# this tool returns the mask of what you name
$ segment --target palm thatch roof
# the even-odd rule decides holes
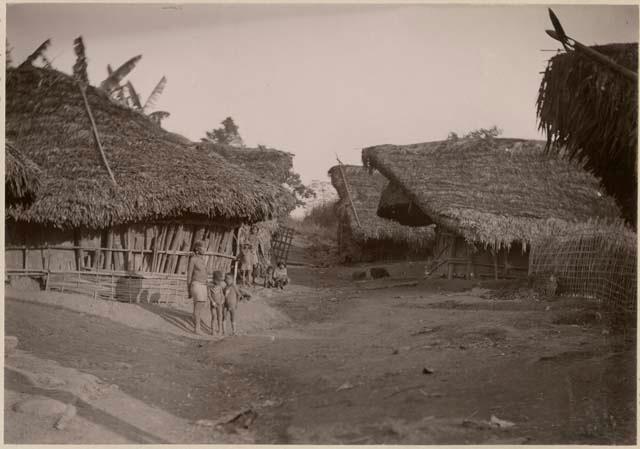
[[[197,149],[213,156],[221,156],[227,161],[252,173],[259,178],[278,185],[284,186],[283,193],[283,199],[289,207],[281,210],[281,217],[289,214],[296,207],[296,199],[294,193],[290,191],[285,184],[289,178],[293,167],[293,154],[286,152],[261,146],[257,148],[240,147],[210,142],[202,142],[195,144]]]
[[[209,154],[216,154],[222,157],[228,161],[253,173],[256,175],[275,183],[282,184],[286,182],[289,176],[289,172],[293,166],[293,154],[278,150],[264,147],[254,148],[240,147],[210,142],[201,142],[196,144],[197,148],[205,151]]]
[[[38,191],[41,184],[40,177],[42,173],[39,167],[17,149],[12,143],[7,141],[5,147],[5,192],[7,204],[13,204],[19,202],[30,202]]]
[[[49,69],[25,66],[7,72],[6,136],[43,170],[42,187],[34,202],[29,207],[18,205],[7,207],[6,214],[9,219],[51,224],[58,227],[85,227],[98,229],[129,222],[136,222],[190,215],[237,222],[253,222],[268,219],[289,206],[282,194],[283,189],[225,161],[222,157],[213,157],[203,154],[153,123],[145,116],[110,100],[105,92],[91,86],[86,87],[86,95],[96,123],[98,134],[118,186],[112,184],[95,144],[91,125],[78,84],[68,75]]]
[[[340,217],[346,220],[355,239],[363,241],[368,240],[387,239],[411,243],[423,247],[430,246],[435,236],[433,227],[413,227],[404,226],[392,220],[377,216],[378,204],[382,190],[388,181],[379,173],[369,173],[363,166],[337,165],[328,170],[331,181],[340,198],[337,204],[337,211]]]
[[[553,150],[566,147],[570,156],[586,162],[585,167],[601,178],[607,191],[617,199],[627,220],[635,225],[637,205],[637,182],[636,167],[637,137],[637,84],[602,64],[598,63],[578,52],[572,51],[552,57],[544,73],[537,101],[537,111],[540,128],[546,132],[548,149]],[[638,69],[638,43],[626,44],[613,44],[590,47],[636,73]]]
[[[526,246],[539,237],[564,227],[573,222],[581,222],[594,218],[613,219],[619,216],[619,210],[613,199],[604,194],[597,179],[574,163],[545,153],[543,142],[499,138],[449,140],[404,146],[384,145],[363,149],[364,166],[377,169],[397,187],[393,197],[387,196],[379,211],[380,215],[393,217],[404,216],[405,221],[419,222],[422,215],[422,224],[432,223],[462,235],[469,241],[499,248],[517,241]]]

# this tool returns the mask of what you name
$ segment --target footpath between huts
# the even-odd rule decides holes
[[[10,292],[5,303],[7,335],[17,335],[21,352],[5,360],[5,418],[6,442],[227,442],[351,444],[576,443],[592,444],[631,443],[635,438],[635,356],[633,342],[608,330],[604,318],[583,299],[535,300],[517,290],[488,291],[491,283],[480,285],[465,281],[419,280],[420,263],[390,265],[391,279],[352,281],[351,274],[364,267],[290,268],[296,286],[260,299],[280,317],[275,324],[224,339],[192,339],[178,332],[167,332],[162,318],[152,325],[127,313],[70,310],[58,302],[54,307]],[[64,430],[51,430],[54,417],[35,417],[41,433],[25,430],[26,414],[14,410],[15,403],[28,397],[53,396],[65,404],[74,398],[59,392],[72,390],[74,376],[94,376],[86,385],[100,385],[98,398],[82,396],[74,403],[80,418]],[[243,425],[226,422],[251,409]],[[44,372],[66,384],[32,376],[35,372]]]

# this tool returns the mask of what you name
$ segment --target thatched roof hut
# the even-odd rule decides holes
[[[263,147],[256,148],[236,147],[229,145],[207,142],[201,142],[196,145],[199,150],[203,150],[209,154],[221,156],[228,161],[251,172],[255,175],[263,178],[278,184],[282,184],[286,182],[293,166],[293,154],[279,150]]]
[[[426,258],[433,244],[435,234],[433,227],[413,227],[404,226],[394,221],[377,215],[378,204],[382,190],[388,182],[380,173],[369,173],[363,166],[343,165],[336,165],[329,170],[330,179],[339,196],[335,209],[338,220],[338,242],[341,256],[350,261],[372,261],[386,259],[413,258]]]
[[[37,165],[18,150],[11,142],[7,141],[5,147],[5,193],[7,206],[20,202],[31,202],[39,189],[41,184],[40,178],[42,174],[41,170]]]
[[[597,179],[575,163],[545,154],[543,142],[500,138],[450,140],[403,146],[384,145],[363,149],[363,159],[365,166],[379,170],[394,186],[394,192],[387,188],[379,211],[381,215],[423,225],[433,223],[472,242],[495,248],[508,247],[515,241],[525,247],[541,235],[546,235],[572,222],[580,222],[595,218],[614,218],[619,216],[619,210],[613,199],[604,194]]]
[[[566,148],[571,156],[585,161],[585,168],[601,178],[605,188],[619,203],[626,220],[636,225],[637,180],[636,169],[637,135],[637,83],[576,51],[556,55],[550,59],[542,80],[537,101],[537,111],[540,127],[547,135],[547,144],[550,149]],[[638,43],[614,44],[591,47],[619,64],[637,73],[638,69]]]
[[[219,157],[213,157],[203,154],[153,123],[145,116],[110,100],[102,90],[88,86],[86,94],[106,156],[118,186],[112,184],[95,145],[91,126],[78,85],[70,76],[53,70],[28,66],[7,71],[6,135],[31,159],[43,169],[42,188],[34,202],[28,207],[17,205],[7,207],[6,215],[11,220],[51,224],[60,228],[84,227],[98,229],[120,224],[187,215],[239,222],[254,222],[270,218],[288,206],[281,187],[259,178]]]

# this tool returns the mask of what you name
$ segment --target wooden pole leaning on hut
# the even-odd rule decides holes
[[[84,86],[80,83],[77,84],[82,95],[86,111],[90,120],[95,141],[100,154],[104,165],[114,186],[117,186],[117,183],[112,172],[110,167],[100,140],[96,125],[88,102],[86,95]]]
[[[347,179],[343,168],[343,164],[337,156],[336,158],[339,163],[339,166],[341,174],[342,177],[345,185],[345,189],[352,209],[354,213],[356,221],[359,227],[362,227],[361,223],[359,219],[357,211],[353,202]]]
[[[547,35],[560,42],[567,51],[572,50],[576,51],[606,66],[622,75],[628,79],[636,83],[638,82],[638,74],[627,68],[620,65],[610,58],[582,44],[574,39],[567,36],[562,27],[559,20],[553,11],[548,9],[551,21],[554,27],[554,30],[546,30]]]
[[[74,40],[74,50],[76,54],[76,61],[73,68],[74,79],[75,79],[83,99],[84,105],[92,127],[93,135],[104,165],[113,184],[117,187],[117,183],[111,170],[103,148],[100,139],[95,121],[86,95],[85,89],[88,84],[87,67],[87,61],[85,55],[85,50],[83,41],[81,36]]]

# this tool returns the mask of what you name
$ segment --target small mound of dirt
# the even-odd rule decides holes
[[[137,329],[166,332],[183,336],[194,337],[192,316],[193,304],[190,300],[185,300],[171,304],[171,307],[154,304],[133,304],[102,300],[97,300],[83,295],[41,291],[42,292],[29,292],[7,289],[5,293],[7,298],[47,305],[52,305],[79,312],[106,318]],[[240,334],[258,332],[286,325],[290,321],[288,317],[270,304],[261,296],[262,292],[257,291],[250,301],[241,301],[238,308],[238,328]],[[211,322],[208,307],[202,319],[206,323]]]

